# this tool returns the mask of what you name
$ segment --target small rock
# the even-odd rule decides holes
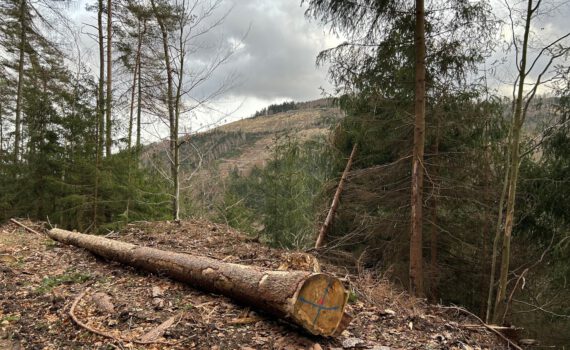
[[[391,350],[391,348],[386,346],[375,345],[371,350]]]
[[[153,286],[151,292],[152,297],[155,298],[160,297],[164,295],[164,289],[158,286]]]
[[[348,338],[342,341],[342,344],[343,348],[351,348],[359,346],[364,344],[365,343],[362,339],[351,337],[353,338]]]
[[[311,350],[323,350],[323,348],[319,345],[321,344],[315,343],[314,343],[310,349]]]
[[[106,293],[101,292],[97,292],[99,293],[95,293],[91,298],[91,301],[96,305],[99,311],[100,312],[104,314],[113,314],[115,311],[115,309],[111,296]]]
[[[159,310],[164,308],[165,300],[161,298],[153,298],[152,303],[155,308],[155,309]]]
[[[397,314],[396,313],[394,310],[388,309],[386,309],[380,312],[381,317],[382,316],[387,317],[393,317]]]

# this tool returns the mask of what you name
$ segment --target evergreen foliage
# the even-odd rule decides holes
[[[284,102],[280,104],[272,104],[267,107],[255,112],[253,116],[254,118],[257,117],[271,115],[279,113],[291,111],[297,109],[297,104],[293,101],[287,101],[289,102]]]
[[[262,226],[264,236],[275,246],[300,248],[310,246],[314,240],[315,226],[315,217],[323,208],[327,200],[321,194],[323,186],[334,176],[335,164],[332,152],[323,138],[302,142],[286,134],[277,140],[271,159],[263,169],[255,168],[249,176],[245,177],[236,171],[231,174],[228,189],[225,195],[225,209],[223,213],[229,224],[240,229],[248,227]]]

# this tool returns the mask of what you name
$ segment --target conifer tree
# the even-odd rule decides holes
[[[409,271],[410,289],[415,295],[424,295],[423,278],[423,176],[425,171],[424,154],[425,133],[426,83],[429,90],[437,89],[440,81],[444,80],[453,87],[461,86],[466,72],[482,56],[473,49],[486,42],[475,40],[476,30],[484,37],[489,35],[489,28],[482,19],[488,15],[488,8],[485,2],[467,3],[458,1],[450,3],[431,3],[434,8],[426,19],[423,0],[419,0],[412,4],[406,1],[376,1],[308,0],[309,6],[308,14],[331,26],[334,31],[340,32],[347,36],[347,41],[334,48],[321,52],[317,62],[328,61],[332,63],[330,75],[341,91],[358,94],[364,99],[370,99],[371,105],[377,104],[375,99],[392,99],[414,116],[413,138],[411,142],[411,202]],[[426,67],[425,63],[426,47],[432,62]],[[426,29],[432,35],[426,44]],[[464,35],[464,42],[457,38],[459,33]],[[445,77],[458,77],[455,83]]]

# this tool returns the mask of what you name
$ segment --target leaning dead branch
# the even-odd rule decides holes
[[[13,219],[10,219],[11,222],[19,226],[28,231],[37,235],[42,235],[42,234],[30,228],[23,224],[12,218]]]
[[[353,160],[357,150],[358,144],[355,144],[352,150],[343,173],[340,180],[336,191],[330,208],[324,223],[323,224],[320,231],[315,244],[315,249],[321,248],[327,235],[329,229],[334,219],[335,214],[340,202],[340,196],[343,190],[345,181],[350,170],[352,165]]]

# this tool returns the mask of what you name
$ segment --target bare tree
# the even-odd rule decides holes
[[[520,164],[522,159],[521,154],[522,129],[526,119],[529,107],[539,88],[543,87],[548,83],[553,83],[563,78],[560,74],[560,70],[554,69],[555,65],[565,58],[570,51],[570,32],[564,33],[554,38],[540,38],[531,25],[548,12],[548,4],[540,0],[527,0],[523,9],[518,9],[507,1],[505,3],[508,11],[512,35],[511,43],[515,51],[517,74],[513,87],[512,110],[512,116],[507,147],[504,188],[499,207],[499,223],[503,228],[497,227],[493,250],[490,288],[488,297],[487,320],[489,320],[494,281],[494,270],[498,256],[498,246],[502,230],[502,245],[500,269],[492,320],[497,322],[504,313],[507,303],[507,289],[511,248],[511,238],[515,221],[515,207]],[[506,210],[504,216],[504,223],[502,220],[503,210]]]
[[[180,193],[181,189],[180,168],[180,148],[189,141],[189,137],[181,137],[181,118],[203,107],[207,107],[210,102],[226,90],[228,86],[224,84],[204,97],[199,97],[193,93],[206,82],[211,79],[213,75],[232,55],[237,47],[223,48],[206,64],[200,67],[186,68],[188,55],[197,51],[200,47],[197,40],[210,33],[223,22],[230,12],[226,12],[215,19],[223,1],[217,0],[211,2],[198,0],[176,0],[172,1],[158,0],[151,0],[152,11],[160,31],[160,41],[162,45],[162,59],[164,71],[163,81],[166,85],[165,89],[161,89],[160,98],[165,106],[168,117],[166,122],[169,132],[167,157],[170,169],[169,180],[172,187],[172,216],[174,220],[180,220]],[[153,113],[160,116],[161,112],[160,107],[155,107]]]

